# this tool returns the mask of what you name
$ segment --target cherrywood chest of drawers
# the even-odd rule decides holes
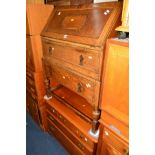
[[[54,135],[66,146],[64,138],[66,140],[71,154],[94,154],[96,151],[96,145],[98,141],[98,120],[100,116],[100,111],[99,107],[100,99],[100,94],[102,74],[102,68],[104,61],[104,48],[106,39],[116,35],[115,28],[119,25],[121,14],[121,8],[122,4],[118,2],[114,3],[92,4],[85,5],[60,8],[56,8],[52,14],[45,28],[41,34],[43,47],[43,59],[44,73],[46,88],[46,97],[48,109],[52,108],[56,111],[56,115],[53,115],[52,111],[47,110],[47,127],[50,133],[53,131]],[[88,141],[87,143],[75,133],[77,129]],[[66,122],[60,122],[59,115],[61,116],[63,121],[66,120]],[[60,107],[61,103],[64,108]],[[53,99],[50,99],[51,95]],[[68,114],[71,117],[67,117]],[[63,137],[59,136],[59,133]],[[73,148],[75,148],[76,152]]]
[[[42,59],[41,61],[42,55],[42,44],[40,34],[44,27],[47,21],[49,16],[53,10],[53,6],[52,5],[48,6],[49,5],[45,6],[44,4],[27,4],[26,11],[26,62],[26,98],[27,110],[31,115],[36,122],[44,129],[44,118],[43,118],[45,114],[45,102],[43,98],[45,94],[45,90],[43,76]]]

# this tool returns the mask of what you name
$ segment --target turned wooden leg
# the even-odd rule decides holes
[[[95,133],[96,133],[96,132],[98,129],[99,124],[98,121],[100,114],[100,112],[98,108],[95,108],[93,111],[93,115],[92,128],[92,132]]]
[[[50,81],[49,77],[50,77],[49,67],[45,61],[46,60],[42,59],[43,69],[44,79],[46,80],[44,80],[46,92],[47,97],[51,97],[52,96],[50,88]]]
[[[44,82],[45,82],[46,93],[47,97],[51,97],[52,93],[51,95],[50,85],[50,81],[47,77]]]

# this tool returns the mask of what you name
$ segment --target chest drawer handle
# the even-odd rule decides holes
[[[50,54],[53,50],[54,52],[54,47],[49,47],[48,51]]]
[[[55,131],[55,128],[52,126],[50,126],[50,129],[53,131]]]
[[[53,117],[49,115],[50,120],[54,121],[54,118]]]
[[[84,58],[81,54],[79,58],[80,60],[79,64],[82,66],[83,64]]]
[[[78,83],[77,86],[77,92],[81,93],[83,91],[83,87],[81,83]]]
[[[78,145],[81,150],[85,150],[84,149],[83,145],[79,143]]]

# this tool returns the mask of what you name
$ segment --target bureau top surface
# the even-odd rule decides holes
[[[79,7],[69,7],[59,8],[55,9],[48,21],[48,22],[44,30],[41,35],[45,37],[47,37],[61,40],[75,42],[89,45],[94,46],[102,46],[104,42],[107,38],[110,33],[112,28],[119,19],[121,11],[121,3],[118,2],[112,3],[93,4],[89,5],[83,5]]]

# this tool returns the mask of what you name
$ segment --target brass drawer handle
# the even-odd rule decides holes
[[[62,119],[62,117],[63,116],[59,115],[59,118]]]
[[[54,118],[53,117],[49,115],[50,120],[54,121]]]
[[[48,52],[51,53],[52,49],[53,48],[49,47]]]
[[[79,143],[78,146],[80,149],[84,150],[84,146],[83,145]]]
[[[81,140],[83,137],[83,135],[80,135]]]
[[[54,47],[49,47],[48,51],[50,54],[53,50],[54,52]]]
[[[55,128],[52,126],[50,126],[50,129],[53,131],[55,131]]]
[[[78,83],[77,86],[77,92],[81,93],[84,89],[81,83]]]
[[[83,55],[80,55],[79,59],[80,59],[79,65],[81,65],[82,67],[84,59]]]

